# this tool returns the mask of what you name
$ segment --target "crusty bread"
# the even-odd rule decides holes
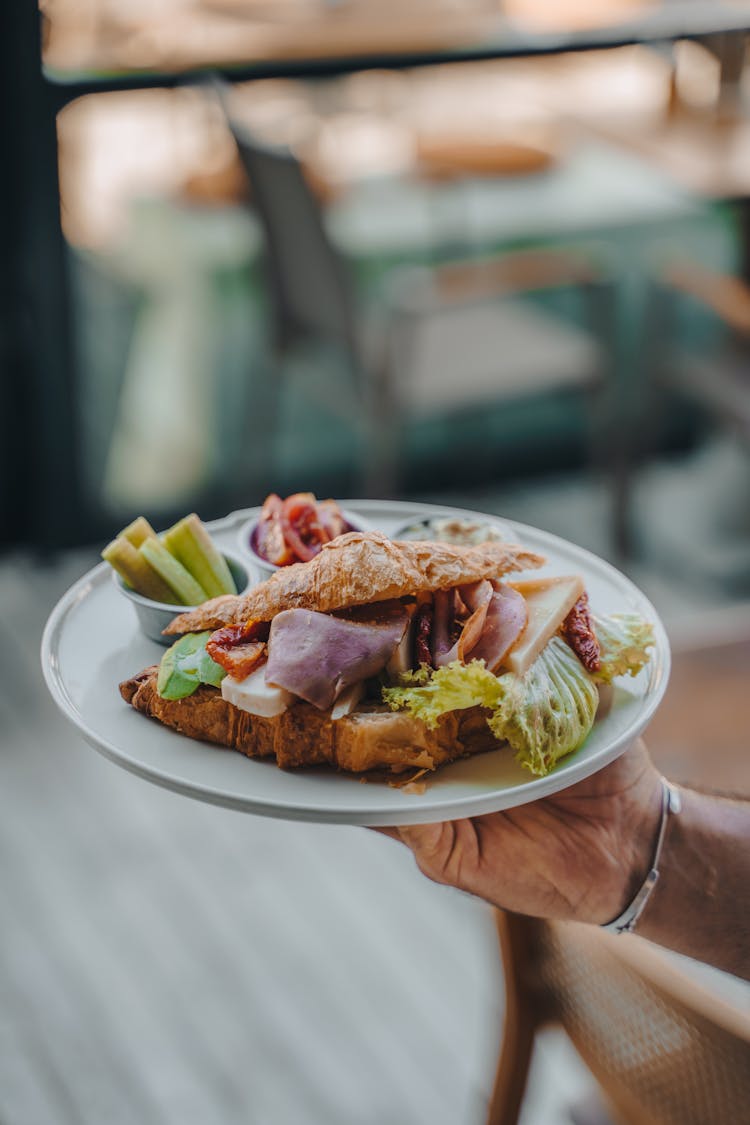
[[[325,765],[349,772],[362,773],[375,770],[396,774],[411,770],[434,770],[445,763],[503,746],[491,733],[480,707],[445,714],[434,731],[405,712],[392,712],[380,704],[368,706],[334,722],[329,714],[301,701],[288,708],[282,715],[271,719],[251,715],[225,700],[218,689],[201,685],[192,696],[176,701],[165,700],[157,694],[157,665],[120,684],[120,693],[134,708],[184,735],[237,750],[251,758],[274,758],[279,767],[290,768]]]
[[[270,578],[241,596],[224,596],[210,600],[194,610],[178,615],[163,632],[172,635],[218,628],[251,620],[268,621],[284,609],[299,608],[327,612],[452,587],[540,566],[545,558],[514,544],[492,541],[470,547],[425,541],[397,542],[378,532],[351,532],[327,543],[312,561],[281,568]]]

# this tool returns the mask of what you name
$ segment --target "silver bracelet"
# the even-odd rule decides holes
[[[659,830],[652,865],[642,885],[631,902],[619,916],[609,923],[604,924],[601,928],[611,932],[620,933],[633,931],[659,879],[659,863],[665,836],[669,813],[678,814],[681,810],[682,805],[679,791],[662,777],[662,806]]]

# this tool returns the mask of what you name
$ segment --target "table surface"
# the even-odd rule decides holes
[[[683,112],[680,116],[646,121],[636,119],[610,122],[603,131],[616,143],[625,146],[698,197],[714,200],[743,201],[750,197],[750,121],[743,117],[719,122],[709,114]]]
[[[440,251],[441,247],[484,248],[526,239],[569,238],[587,232],[600,232],[699,216],[706,209],[661,172],[638,157],[597,141],[575,144],[550,171],[515,179],[487,177],[435,184],[414,178],[371,179],[363,182],[329,209],[328,222],[335,241],[346,253],[357,257]]]
[[[172,0],[147,11],[139,5],[131,15],[122,5],[109,11],[101,2],[95,5],[97,18],[83,26],[72,11],[58,5],[49,22],[44,57],[46,78],[53,84],[69,88],[70,96],[90,90],[170,83],[201,69],[217,67],[234,77],[273,77],[333,74],[379,66],[399,68],[453,61],[555,54],[637,43],[659,42],[750,29],[750,4],[745,0],[722,0],[713,4],[700,0],[613,0],[607,5],[580,2],[556,3],[475,0],[459,5],[448,0],[413,0],[405,5],[386,0],[394,18],[383,19],[383,5],[354,0],[326,3],[321,0],[298,0],[273,5],[252,0],[208,0],[195,4]]]

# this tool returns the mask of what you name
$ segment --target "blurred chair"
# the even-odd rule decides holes
[[[501,1052],[487,1125],[516,1125],[521,1106],[536,1032],[543,1024],[560,1024],[599,1085],[613,1122],[623,1125],[741,1125],[746,1122],[750,1095],[750,1017],[701,987],[671,963],[667,956],[637,937],[608,934],[588,925],[552,923],[497,911],[497,921],[506,982],[506,1014]]]
[[[325,404],[361,433],[363,489],[370,495],[387,495],[397,487],[405,432],[409,422],[499,404],[512,396],[519,398],[562,388],[580,392],[589,414],[589,455],[607,455],[613,422],[612,388],[607,377],[612,287],[609,279],[586,254],[568,251],[540,251],[510,254],[503,258],[426,268],[395,268],[387,286],[382,308],[366,309],[357,304],[347,265],[327,234],[323,216],[302,166],[290,150],[262,143],[230,113],[226,87],[217,90],[251,185],[253,202],[265,232],[278,378],[300,344],[325,341],[343,354],[351,377],[346,395],[340,389]],[[517,295],[572,288],[583,296],[588,332]]]
[[[715,501],[716,526],[701,526],[696,522],[695,535],[714,538],[718,547],[727,548],[727,561],[738,573],[726,573],[727,581],[747,583],[750,542],[750,364],[750,285],[740,278],[716,272],[694,262],[674,262],[652,283],[649,295],[647,337],[648,377],[644,385],[638,424],[632,428],[637,437],[626,463],[633,471],[656,456],[675,412],[675,404],[688,404],[700,413],[715,433],[731,439],[747,452],[748,470],[736,478],[734,496],[721,493]],[[632,504],[631,491],[624,471],[622,498],[623,526],[629,528]],[[711,334],[706,343],[697,336],[697,327]]]
[[[653,376],[655,393],[661,398],[667,392],[684,396],[704,410],[716,421],[750,443],[750,286],[739,278],[721,274],[694,263],[672,265],[656,284],[652,308],[659,322],[655,327],[667,341],[666,347],[662,347]],[[703,356],[675,345],[674,325],[678,302],[687,298],[716,315],[727,331],[726,341],[719,351]]]

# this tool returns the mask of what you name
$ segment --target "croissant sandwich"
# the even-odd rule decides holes
[[[165,632],[178,638],[160,662],[119,685],[123,699],[137,710],[187,736],[235,749],[253,758],[273,758],[283,768],[323,765],[354,773],[432,771],[453,760],[509,744],[522,764],[538,775],[548,772],[560,757],[581,745],[592,727],[598,703],[598,685],[624,673],[635,674],[646,661],[651,628],[636,615],[597,620],[590,611],[581,577],[506,579],[508,575],[542,566],[544,558],[515,544],[489,542],[470,547],[430,542],[396,542],[379,533],[351,532],[325,545],[311,561],[286,567],[244,595],[218,597],[176,617]]]

